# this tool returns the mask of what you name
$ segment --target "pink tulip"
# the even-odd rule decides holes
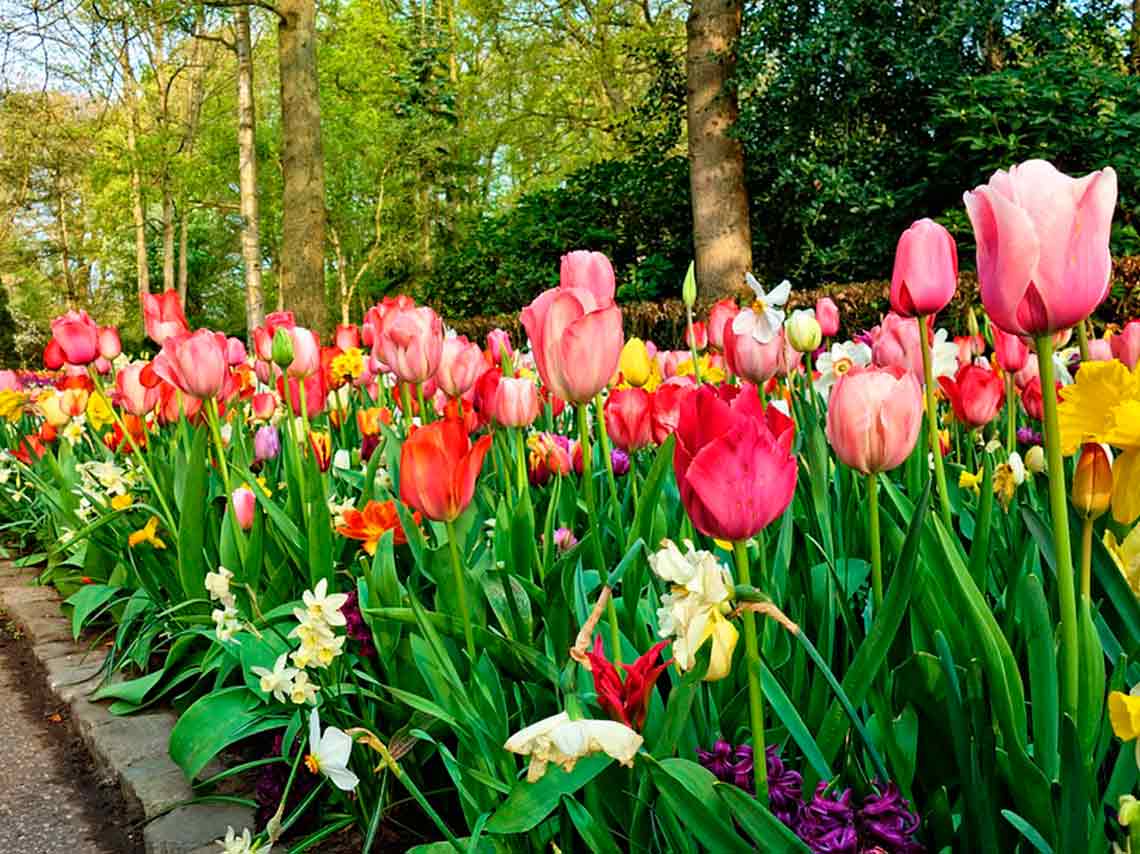
[[[985,339],[980,335],[975,335],[955,336],[954,341],[958,349],[958,353],[957,360],[959,365],[971,364],[976,356],[980,356],[984,354],[985,350]]]
[[[649,393],[642,388],[614,389],[609,395],[604,406],[605,425],[609,436],[615,446],[628,452],[632,452],[653,443],[652,418],[652,399]]]
[[[691,359],[691,353],[685,350],[658,350],[652,357],[657,364],[659,373],[665,381],[677,375],[677,370],[680,364]]]
[[[111,362],[107,359],[101,356],[98,356],[93,364],[98,374],[105,376],[111,372],[112,368]]]
[[[1101,338],[1099,339],[1093,339],[1088,341],[1088,357],[1087,361],[1111,361],[1114,357],[1112,347],[1110,341],[1106,339]]]
[[[160,388],[156,385],[149,387],[143,384],[141,375],[146,365],[142,363],[133,363],[120,370],[116,376],[116,387],[118,403],[127,413],[137,416],[142,416],[150,413],[158,402],[161,393]]]
[[[994,342],[994,349],[999,367],[1007,373],[1016,373],[1024,368],[1029,354],[1027,345],[1020,336],[1009,334],[994,326],[992,330]]]
[[[464,336],[444,339],[436,380],[446,395],[453,397],[460,397],[469,390],[488,367],[481,349]]]
[[[291,377],[304,378],[320,371],[321,363],[321,350],[318,337],[312,331],[306,328],[294,326],[289,330],[293,346],[293,359],[287,369],[287,374]]]
[[[373,354],[388,365],[389,369],[403,382],[422,383],[435,375],[440,362],[444,338],[442,319],[429,307],[396,305],[386,309],[375,332],[373,343]]]
[[[798,369],[803,355],[792,348],[783,329],[767,344],[761,344],[750,334],[737,335],[730,324],[725,329],[725,348],[724,355],[729,369],[732,373],[757,385],[761,385],[776,376],[785,376]]]
[[[653,392],[651,404],[651,430],[653,442],[659,445],[675,432],[680,419],[680,408],[685,398],[696,389],[695,380],[691,377],[680,377],[666,381]]]
[[[44,366],[49,370],[57,370],[63,367],[66,361],[63,351],[57,341],[53,338],[45,347],[43,355]]]
[[[120,355],[122,348],[119,334],[117,328],[113,326],[99,327],[98,338],[99,356],[104,359],[109,361],[113,360]]]
[[[256,421],[267,421],[271,419],[275,412],[277,407],[277,398],[275,394],[271,392],[260,392],[253,395],[251,399],[251,409],[252,419]]]
[[[247,353],[244,342],[234,336],[227,339],[227,362],[229,366],[234,367],[245,362],[247,358]]]
[[[533,423],[541,410],[541,406],[537,388],[532,379],[503,377],[498,383],[494,392],[492,418],[498,423],[507,427],[527,427]]]
[[[988,183],[963,196],[977,241],[977,261],[981,299],[993,322],[1007,332],[1033,337],[1071,327],[1088,317],[1107,295],[1111,270],[1109,239],[1117,192],[1117,175],[1110,167],[1077,179],[1066,176],[1044,160],[1032,160],[995,173]]]
[[[575,252],[563,257],[560,287],[546,290],[521,312],[521,321],[531,341],[538,372],[549,390],[566,401],[579,404],[587,402],[605,387],[617,370],[624,341],[621,311],[614,302],[614,278],[612,268],[605,256],[595,253]]]
[[[887,314],[880,325],[871,330],[873,362],[880,367],[896,367],[909,372],[922,383],[923,371],[921,344],[918,322],[912,318],[902,316],[893,312]]]
[[[840,320],[838,307],[830,297],[823,297],[818,299],[815,308],[815,316],[820,325],[823,337],[828,338],[838,334]]]
[[[949,232],[942,226],[929,219],[921,219],[910,226],[899,239],[890,289],[890,299],[893,311],[905,317],[934,314],[943,309],[953,297],[956,287],[958,272],[956,244]]]
[[[172,289],[158,295],[145,294],[142,298],[145,329],[149,338],[161,347],[169,337],[189,332],[189,327],[185,317],[178,293]]]
[[[8,369],[4,369],[0,371],[0,391],[21,391],[23,386],[18,376],[15,371]]]
[[[255,351],[258,358],[267,362],[272,361],[272,342],[278,328],[284,328],[291,331],[296,325],[293,313],[289,311],[279,311],[266,314],[264,325],[254,329],[253,335]]]
[[[252,490],[246,487],[239,487],[232,492],[232,505],[235,516],[241,529],[247,531],[251,529],[254,522],[256,498]]]
[[[1024,390],[1030,382],[1039,378],[1039,371],[1038,358],[1036,353],[1028,353],[1024,365],[1014,375],[1015,386],[1020,390]]]
[[[343,351],[360,348],[360,332],[355,324],[338,324],[336,328],[334,339],[334,345]]]
[[[1111,348],[1113,356],[1130,368],[1135,368],[1140,359],[1140,320],[1132,320],[1126,324],[1121,332],[1110,339]]]
[[[512,357],[513,351],[508,331],[499,328],[495,328],[488,332],[486,339],[487,350],[490,354],[492,360],[497,364],[501,364],[503,357]]]
[[[915,446],[923,420],[923,395],[919,383],[910,372],[897,368],[864,368],[856,367],[841,376],[832,389],[829,401],[826,432],[829,442],[840,460],[850,467],[866,474],[891,470],[899,466],[909,457]]]
[[[722,350],[725,348],[725,331],[740,310],[734,299],[722,299],[713,305],[710,311],[707,324],[708,336],[709,341],[712,346]]]
[[[258,381],[264,385],[268,385],[272,384],[276,370],[278,370],[272,362],[264,361],[260,359],[256,359],[254,363],[254,371]]]
[[[99,328],[85,311],[69,311],[51,321],[51,325],[53,340],[58,346],[65,362],[74,365],[88,365],[99,356]]]
[[[184,393],[199,399],[222,397],[230,380],[226,356],[227,345],[225,335],[202,329],[192,333],[183,333],[167,337],[160,352],[153,361],[153,369],[158,376]]]
[[[686,344],[693,349],[699,352],[705,350],[708,345],[708,337],[706,325],[699,321],[693,323],[691,330],[686,329]]]

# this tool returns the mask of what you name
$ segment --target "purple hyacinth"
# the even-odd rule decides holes
[[[858,854],[858,836],[855,825],[855,811],[851,805],[852,792],[847,788],[838,798],[827,795],[827,783],[821,781],[817,785],[813,800],[801,809],[798,827],[794,828],[799,837],[817,854]]]
[[[611,452],[611,460],[613,472],[615,476],[624,476],[629,472],[630,466],[630,458],[627,452],[619,448],[613,448]]]
[[[1022,427],[1017,429],[1016,435],[1018,443],[1030,445],[1038,445],[1042,443],[1042,438],[1040,433],[1028,427]]]
[[[733,782],[733,758],[734,748],[730,743],[724,740],[718,740],[710,751],[698,749],[698,760],[700,764],[711,772],[720,780],[724,782]]]
[[[883,790],[876,784],[876,790],[865,798],[857,816],[856,821],[863,851],[870,851],[874,845],[891,854],[918,854],[924,848],[912,839],[920,825],[920,818],[910,810],[909,802],[903,797],[895,784],[891,781]]]
[[[365,623],[359,606],[358,593],[354,590],[348,593],[348,599],[340,610],[346,621],[346,636],[358,644],[358,654],[367,659],[376,656],[376,650],[372,640],[371,631]]]
[[[786,825],[794,828],[802,805],[801,800],[802,778],[800,773],[786,766],[780,757],[777,747],[769,745],[766,750],[766,763],[770,805],[773,813]],[[734,748],[728,741],[718,740],[710,751],[698,750],[699,763],[712,772],[720,781],[732,783],[743,790],[750,792],[754,791],[754,757],[752,745],[744,744]]]
[[[775,746],[769,746],[766,753],[769,794],[769,806],[774,815],[787,826],[794,828],[803,809],[802,798],[802,775],[784,764]]]

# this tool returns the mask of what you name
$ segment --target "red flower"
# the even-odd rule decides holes
[[[1004,382],[994,371],[968,362],[959,368],[954,378],[940,377],[939,384],[951,404],[956,419],[970,429],[981,427],[993,420],[1001,409],[1004,399]]]
[[[664,641],[660,642],[638,658],[632,665],[619,665],[627,672],[624,683],[614,666],[605,656],[601,637],[596,637],[593,650],[586,653],[592,673],[599,706],[613,719],[637,730],[643,727],[647,712],[648,699],[658,677],[672,663],[672,659],[660,664],[656,664],[663,649],[670,642]]]
[[[381,536],[388,530],[393,531],[393,541],[395,545],[407,544],[407,538],[399,518],[395,501],[391,500],[383,502],[370,500],[362,510],[349,510],[344,513],[344,525],[337,528],[337,533],[348,538],[362,541],[362,547],[370,555],[374,555]],[[419,524],[421,514],[415,513],[412,518]]]
[[[472,445],[470,438],[461,424],[453,420],[443,420],[415,429],[401,447],[399,489],[401,500],[430,519],[438,521],[453,521],[465,510],[473,498],[476,482],[491,442],[490,435],[483,436]]]
[[[1044,414],[1041,382],[1039,376],[1035,376],[1023,387],[1021,398],[1023,407],[1028,415],[1039,421],[1043,420]],[[1061,383],[1057,382],[1056,387],[1059,391]]]

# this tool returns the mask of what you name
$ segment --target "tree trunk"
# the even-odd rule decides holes
[[[738,117],[738,103],[732,80],[735,70],[737,46],[741,30],[742,0],[694,0],[687,22],[687,109],[696,277],[703,301],[735,293],[743,288],[745,275],[752,266],[750,225],[742,145],[730,133]]]
[[[61,261],[69,310],[81,308],[78,296],[75,280],[71,266],[71,241],[68,227],[67,206],[61,178],[57,171],[56,178],[56,184]]]
[[[281,277],[280,284],[286,304],[296,313],[298,322],[319,331],[328,331],[324,276],[324,250],[326,221],[315,29],[315,0],[281,0],[276,4],[280,15],[278,44],[283,144],[282,159],[283,185],[282,206]]]
[[[186,111],[186,158],[192,161],[197,135],[204,92],[203,87],[204,66],[201,61],[201,40],[196,37],[202,30],[204,25],[204,9],[198,8],[192,32],[193,36],[190,58],[190,80],[187,92]],[[189,208],[186,198],[185,186],[183,186],[178,207],[180,215],[178,290],[181,304],[186,306],[188,287],[188,234]]]
[[[169,187],[169,177],[164,175],[163,182],[163,277],[164,290],[172,290],[176,288],[175,269],[175,209],[173,197]]]
[[[1140,74],[1140,0],[1133,0],[1132,5],[1132,19],[1129,38],[1130,46],[1129,64],[1133,74]]]
[[[184,306],[186,305],[188,285],[188,208],[184,200],[179,209],[180,213],[179,234],[179,247],[178,282],[177,286],[180,302]]]
[[[254,328],[263,324],[263,305],[261,267],[262,261],[259,230],[259,213],[257,191],[257,156],[255,143],[256,117],[250,30],[250,14],[248,6],[240,6],[235,9],[235,48],[237,56],[239,175],[240,208],[242,219],[241,244],[245,275],[245,297],[247,320],[247,331],[251,341]]]
[[[142,189],[142,183],[138,153],[139,115],[135,80],[129,57],[129,35],[125,20],[122,26],[123,44],[120,56],[120,63],[123,76],[124,97],[129,111],[129,119],[126,127],[132,203],[132,211],[135,233],[137,284],[140,300],[150,293],[149,266],[146,238],[145,212]]]

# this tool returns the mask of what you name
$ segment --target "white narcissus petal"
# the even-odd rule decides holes
[[[784,306],[790,296],[791,286],[790,281],[785,279],[764,297],[764,302],[769,305]]]

